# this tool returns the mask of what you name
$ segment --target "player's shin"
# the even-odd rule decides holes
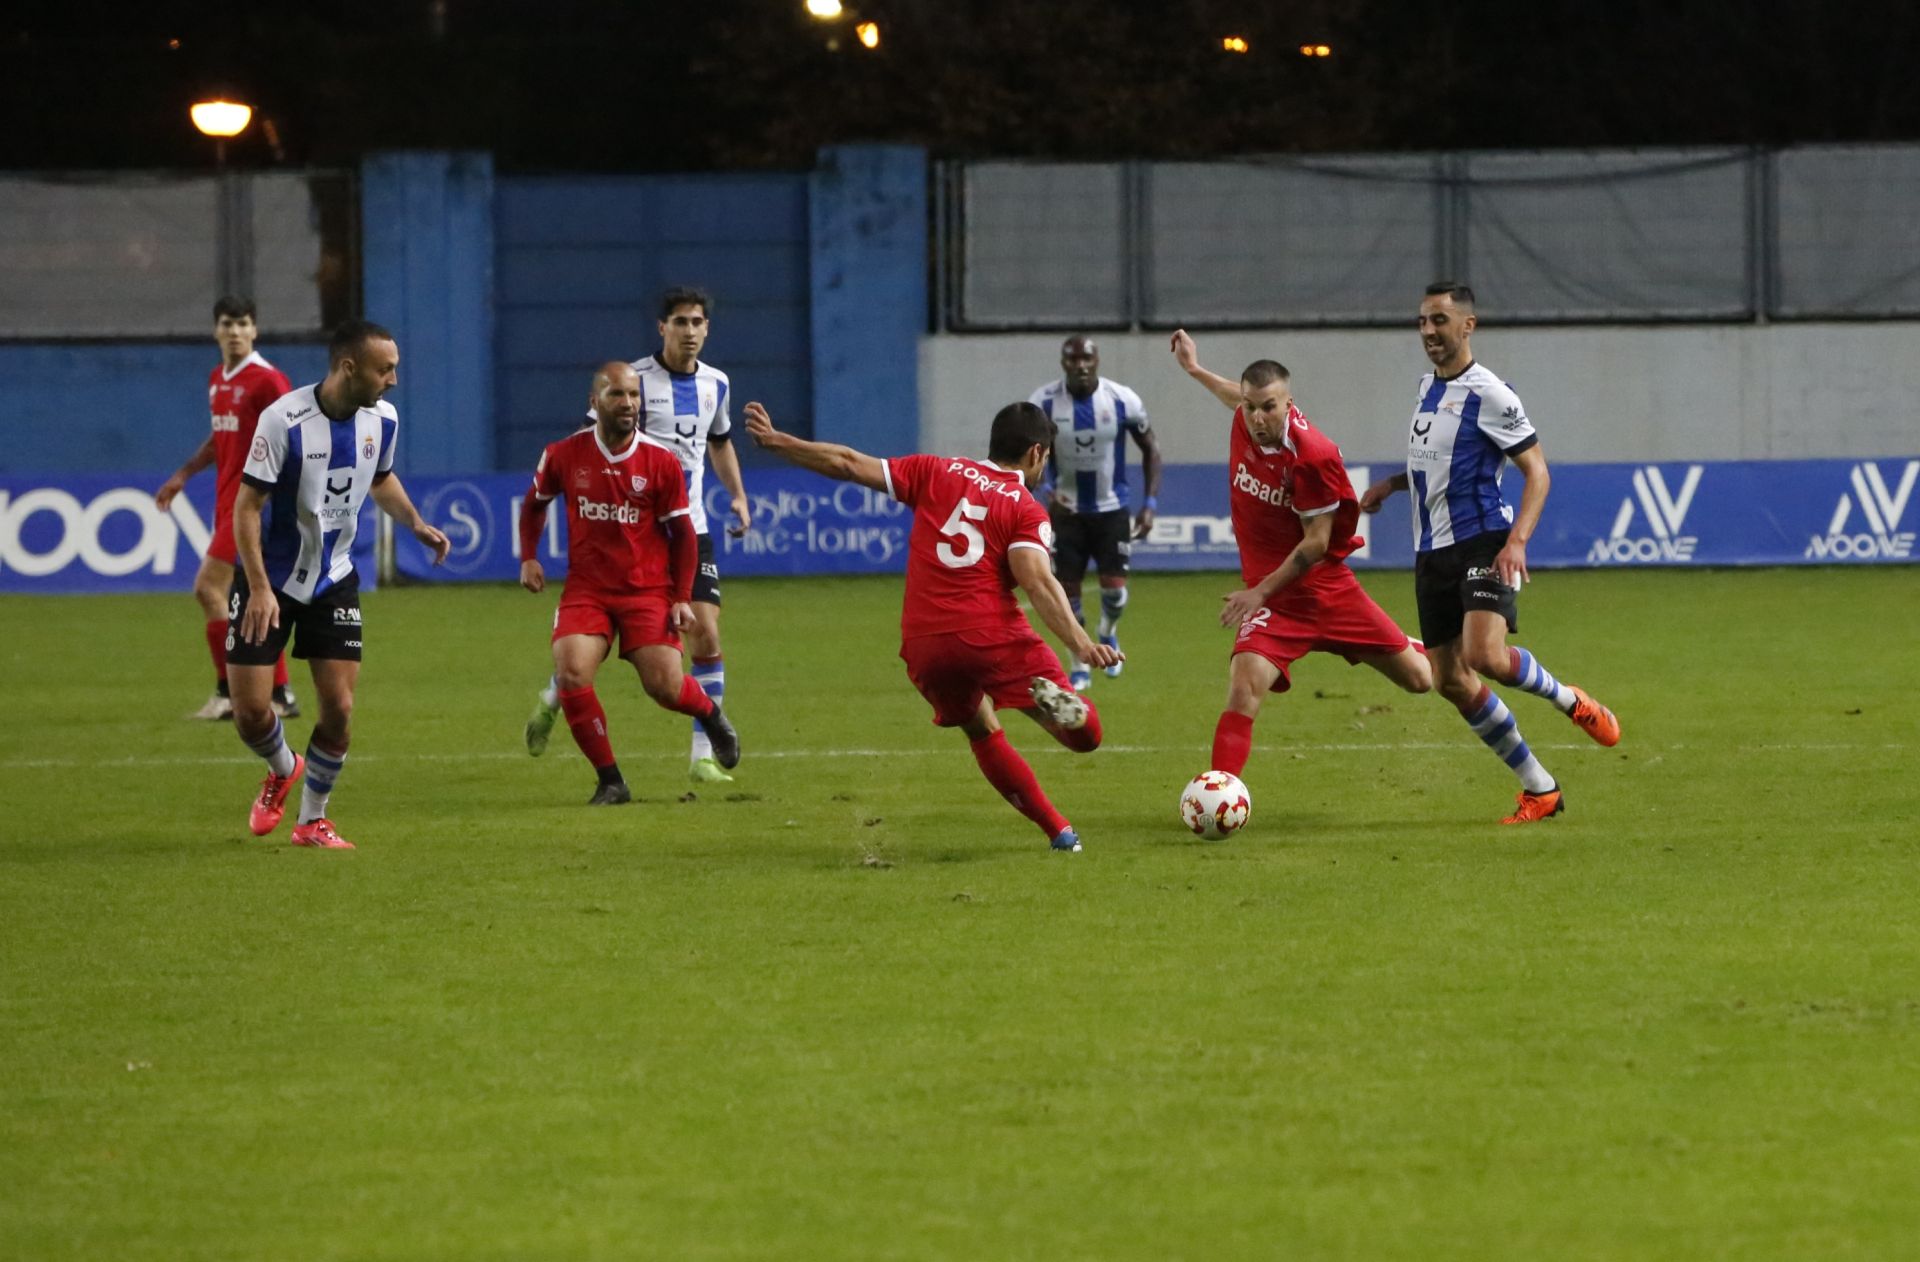
[[[1254,718],[1229,709],[1220,714],[1213,740],[1210,763],[1211,769],[1239,776],[1250,756]]]
[[[1098,627],[1098,634],[1103,637],[1112,636],[1128,602],[1128,589],[1125,585],[1111,586],[1103,585],[1100,592],[1102,613]]]
[[[996,731],[987,736],[970,742],[973,754],[985,778],[1016,810],[1040,827],[1050,840],[1069,827],[1067,820],[1056,811],[1041,789],[1029,765],[1009,743],[1003,731]]]
[[[1509,667],[1507,675],[1503,681],[1524,691],[1547,699],[1564,713],[1570,713],[1575,706],[1576,698],[1571,688],[1562,684],[1550,673],[1525,649],[1511,646],[1508,650]]]
[[[1535,794],[1548,792],[1556,787],[1554,779],[1538,761],[1519,732],[1516,721],[1503,701],[1484,686],[1475,698],[1459,706],[1460,713],[1490,750],[1515,772],[1526,792]]]
[[[558,695],[561,707],[576,741],[583,754],[604,780],[607,769],[617,766],[609,738],[604,711],[593,688],[589,686],[579,689],[561,690]]]
[[[257,736],[249,735],[242,725],[237,724],[236,729],[250,750],[267,761],[271,774],[284,777],[291,774],[295,764],[295,756],[285,739],[283,726],[277,716],[272,716],[270,725],[263,734]]]
[[[693,657],[690,676],[710,700],[717,704],[723,702],[725,686],[725,675],[723,658],[717,655],[712,657]],[[696,762],[713,756],[711,740],[696,719],[693,724],[693,734],[691,748],[691,761]]]
[[[228,632],[228,625],[226,619],[208,620],[205,624],[205,636],[216,674],[216,687],[223,696],[228,693],[227,669],[225,643]]]
[[[306,752],[306,773],[298,820],[299,825],[327,817],[330,794],[344,766],[346,750],[327,750],[315,740],[310,739]]]

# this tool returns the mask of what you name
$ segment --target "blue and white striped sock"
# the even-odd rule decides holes
[[[295,756],[286,742],[281,721],[276,716],[271,730],[267,736],[258,741],[245,741],[252,751],[267,761],[271,772],[277,776],[287,776],[293,771]]]
[[[1547,699],[1564,713],[1570,713],[1578,701],[1571,689],[1560,683],[1524,648],[1512,647],[1510,651],[1510,676],[1506,682],[1527,692]]]
[[[717,704],[722,703],[725,687],[724,658],[716,657],[711,659],[693,659],[691,674],[695,681],[706,695]],[[693,733],[691,749],[691,761],[696,762],[712,756],[712,743],[697,719],[692,725]]]
[[[333,787],[343,768],[346,754],[324,750],[311,740],[306,751],[307,765],[298,822],[304,824],[327,816],[328,801]]]
[[[1517,723],[1503,700],[1484,687],[1481,695],[1461,710],[1463,716],[1483,742],[1517,774],[1527,793],[1542,793],[1554,789],[1556,782],[1533,755],[1517,728]]]
[[[1102,586],[1101,591],[1101,602],[1102,614],[1097,633],[1102,636],[1112,635],[1128,601],[1128,591],[1126,587],[1111,588]]]

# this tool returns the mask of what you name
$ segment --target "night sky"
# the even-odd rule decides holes
[[[200,93],[238,94],[272,122],[278,153],[259,124],[229,149],[236,165],[343,166],[373,147],[466,147],[493,150],[503,170],[806,169],[820,144],[870,139],[925,143],[937,156],[1174,157],[1243,153],[1920,140],[1920,5],[1794,0],[1705,3],[1587,3],[1180,0],[1132,5],[1076,0],[864,0],[833,24],[807,18],[800,0],[708,0],[692,3],[430,0],[294,5],[24,4],[0,22],[0,168],[205,167],[212,149],[189,125],[185,107]],[[870,18],[882,29],[879,50],[860,48],[852,26]],[[1248,40],[1244,56],[1221,49],[1228,34]],[[1300,44],[1327,44],[1330,57],[1301,57]]]

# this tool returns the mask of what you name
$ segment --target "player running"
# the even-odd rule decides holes
[[[610,745],[605,715],[593,688],[594,677],[617,635],[621,656],[637,669],[643,689],[661,707],[692,716],[708,739],[718,765],[730,769],[740,760],[737,736],[720,707],[682,667],[680,634],[694,625],[690,603],[697,567],[697,550],[681,466],[671,451],[637,430],[643,392],[640,378],[628,364],[615,360],[598,369],[591,390],[597,423],[545,448],[520,517],[521,585],[535,594],[545,589],[545,574],[536,554],[549,503],[560,494],[568,499],[568,571],[551,641],[558,706],[600,782],[589,805],[618,805],[632,800]]]
[[[215,667],[216,691],[191,718],[209,720],[231,719],[233,712],[226,660],[227,600],[237,561],[233,524],[234,501],[261,412],[292,389],[288,378],[254,350],[258,330],[252,301],[225,295],[214,304],[214,337],[222,352],[222,363],[211,371],[209,381],[211,432],[196,451],[155,493],[155,505],[164,512],[195,474],[210,464],[217,466],[213,533],[194,580],[194,594],[204,613],[206,643]],[[290,687],[284,655],[276,660],[271,704],[280,717],[298,717],[300,710]]]
[[[1507,646],[1506,636],[1517,629],[1517,591],[1528,578],[1525,549],[1542,515],[1550,480],[1546,461],[1522,402],[1511,388],[1474,359],[1469,341],[1476,322],[1472,289],[1444,280],[1427,287],[1417,320],[1424,350],[1435,369],[1422,377],[1410,431],[1408,469],[1369,486],[1360,503],[1364,512],[1375,512],[1396,490],[1414,489],[1415,588],[1422,634],[1432,657],[1437,686],[1479,736],[1522,781],[1516,809],[1501,822],[1512,825],[1548,818],[1565,810],[1563,791],[1530,750],[1505,703],[1482,682],[1481,675],[1548,699],[1601,746],[1614,746],[1621,736],[1614,714],[1577,687],[1561,684],[1524,649]],[[1499,477],[1510,460],[1525,476],[1518,513],[1503,500]]]
[[[1334,653],[1354,664],[1368,664],[1407,692],[1424,693],[1433,685],[1428,659],[1366,592],[1344,559],[1363,541],[1354,534],[1360,510],[1338,447],[1308,421],[1291,399],[1289,371],[1275,360],[1250,363],[1237,384],[1201,366],[1193,339],[1182,329],[1172,336],[1171,348],[1180,366],[1226,406],[1234,408],[1229,444],[1231,518],[1239,549],[1244,589],[1226,595],[1219,622],[1239,628],[1230,662],[1229,700],[1217,723],[1211,754],[1211,768],[1239,775],[1250,754],[1253,724],[1266,694],[1290,689],[1290,665],[1312,651]]]
[[[1093,339],[1078,335],[1068,338],[1061,347],[1062,378],[1037,389],[1028,399],[1049,416],[1059,430],[1042,497],[1048,504],[1056,536],[1055,571],[1077,620],[1083,623],[1082,582],[1090,558],[1099,574],[1101,613],[1098,625],[1099,642],[1118,649],[1117,624],[1128,603],[1128,571],[1132,540],[1144,538],[1151,530],[1161,478],[1162,458],[1144,406],[1136,392],[1099,374],[1099,350]],[[1139,514],[1130,521],[1125,438],[1130,436],[1142,453],[1145,486]],[[1073,688],[1084,693],[1091,684],[1091,670],[1085,661],[1074,658],[1068,672]],[[1105,668],[1108,677],[1118,677],[1124,668],[1118,662]]]
[[[731,438],[728,404],[730,385],[727,374],[698,359],[710,331],[711,298],[700,289],[674,288],[662,295],[658,328],[662,349],[631,364],[642,385],[641,424],[646,434],[676,455],[683,469],[699,564],[690,602],[695,624],[686,632],[693,677],[716,702],[724,698],[725,674],[719,633],[720,583],[706,510],[705,471],[708,459],[730,499],[730,510],[737,519],[728,532],[742,536],[751,524],[751,512]],[[732,778],[717,759],[706,729],[695,723],[690,751],[690,775],[695,782],[729,782]],[[557,686],[550,680],[526,726],[527,747],[534,756],[543,752],[558,709]]]
[[[1012,588],[1021,587],[1048,627],[1081,659],[1105,668],[1123,659],[1118,649],[1093,642],[1075,619],[1049,565],[1052,531],[1046,512],[1025,488],[1039,480],[1054,441],[1054,424],[1032,403],[1009,404],[993,418],[987,461],[917,455],[882,460],[844,446],[802,440],[777,431],[761,403],[749,402],[743,412],[755,443],[800,467],[888,494],[914,510],[903,606],[901,655],[913,683],[933,708],[936,726],[962,728],[984,777],[1015,809],[1039,826],[1054,850],[1081,851],[1081,837],[1044,795],[1029,765],[1007,741],[995,707],[1022,710],[1069,750],[1089,753],[1100,744],[1101,724],[1091,704],[1071,690],[1057,658],[1021,613]]]
[[[268,407],[259,418],[234,506],[234,532],[241,570],[231,591],[226,649],[236,729],[250,749],[267,761],[269,772],[251,808],[249,826],[254,835],[269,835],[279,824],[292,783],[305,772],[305,786],[292,842],[300,846],[352,850],[328,818],[329,796],[343,768],[349,745],[349,722],[362,655],[362,622],[352,550],[362,507],[369,498],[443,562],[449,549],[448,537],[422,519],[393,470],[398,414],[381,397],[397,383],[398,351],[391,332],[367,321],[340,325],[329,345],[329,372],[320,383],[295,390]],[[309,660],[320,713],[304,757],[292,753],[271,703],[272,667],[291,637],[294,656]]]

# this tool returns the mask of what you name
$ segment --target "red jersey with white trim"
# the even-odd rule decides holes
[[[293,390],[288,378],[256,352],[250,354],[230,373],[223,364],[214,367],[209,378],[211,425],[217,475],[216,514],[230,515],[262,410]]]
[[[1303,518],[1335,513],[1330,547],[1321,564],[1341,562],[1364,541],[1355,534],[1360,509],[1338,446],[1291,404],[1281,447],[1260,447],[1248,433],[1243,409],[1236,409],[1230,429],[1230,516],[1240,551],[1243,581],[1250,587],[1278,568],[1304,537]]]
[[[671,551],[666,522],[689,513],[685,484],[678,459],[671,450],[636,431],[626,448],[614,453],[603,445],[598,431],[589,427],[545,447],[529,495],[544,504],[563,494],[568,502],[568,559],[567,594],[618,597],[672,588]],[[523,533],[522,560],[533,559]]]
[[[1050,557],[1054,536],[1047,512],[1027,490],[1019,474],[985,461],[914,454],[883,461],[889,495],[914,509],[902,613],[902,639],[972,629],[1030,630],[1013,593],[1015,585],[1008,559],[1011,550],[1029,546]]]

